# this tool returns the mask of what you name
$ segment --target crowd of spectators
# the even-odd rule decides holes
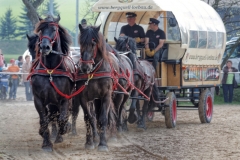
[[[9,67],[8,65],[0,48],[0,100],[4,100],[8,99],[9,100],[16,100],[17,96],[17,92],[18,86],[24,84],[25,88],[26,98],[27,101],[31,101],[33,100],[31,84],[30,83],[27,79],[28,74],[30,70],[31,64],[30,60],[30,56],[26,56],[25,59],[25,61],[23,61],[23,57],[21,56],[18,57],[17,60],[13,59],[10,59],[9,63],[10,63]]]

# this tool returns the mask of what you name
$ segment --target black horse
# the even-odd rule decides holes
[[[57,143],[59,141],[61,141],[61,136],[59,136],[57,137],[57,118],[59,114],[58,106],[57,108],[55,105],[50,104],[48,105],[49,113],[49,114],[52,120],[53,120],[52,122],[52,126],[51,137],[52,139],[56,139]],[[30,54],[32,57],[32,62],[34,66],[35,63],[36,53],[35,49],[38,41],[39,40],[39,36],[36,34],[32,34],[30,35],[26,34],[26,36],[28,40],[28,49],[30,53]],[[59,138],[58,141],[56,138]],[[36,63],[38,63],[37,60]]]
[[[43,141],[42,148],[47,151],[52,151],[52,144],[50,140],[50,135],[48,127],[49,122],[53,120],[56,116],[51,114],[56,112],[50,110],[56,107],[54,110],[59,112],[57,119],[59,130],[55,143],[59,143],[63,140],[61,135],[65,134],[69,131],[71,126],[68,122],[69,113],[69,109],[72,103],[70,98],[66,96],[72,94],[74,87],[74,79],[73,74],[75,73],[75,69],[74,65],[72,61],[68,55],[71,42],[70,36],[64,28],[58,24],[61,17],[56,18],[56,19],[49,15],[46,19],[40,19],[40,20],[35,29],[35,33],[39,36],[38,40],[37,45],[35,49],[36,53],[36,57],[32,67],[31,74],[32,88],[34,97],[34,101],[35,107],[38,112],[40,119],[40,125],[39,134],[43,137]],[[47,105],[52,106],[47,108]]]
[[[159,101],[159,92],[157,88],[154,83],[155,81],[155,70],[152,65],[148,61],[144,60],[139,60],[136,56],[136,51],[137,49],[135,41],[133,38],[125,36],[120,36],[118,39],[114,38],[116,42],[116,46],[115,48],[119,51],[125,52],[129,52],[127,55],[131,60],[133,64],[134,80],[134,84],[136,88],[133,90],[131,96],[133,97],[132,102],[130,107],[128,121],[129,123],[133,123],[137,121],[138,119],[138,127],[146,129],[145,123],[145,119],[147,112],[152,108],[149,108],[149,106],[153,107],[157,105],[156,101]],[[140,94],[141,91],[144,95],[145,97],[144,103],[142,109],[142,116],[140,113],[140,107],[139,102],[137,99]],[[149,101],[150,103],[152,105],[149,105]]]
[[[94,139],[96,136],[94,132],[95,116],[96,116],[98,129],[99,129],[100,142],[98,146],[98,151],[108,151],[108,148],[106,140],[106,133],[107,125],[111,125],[113,130],[115,130],[115,118],[113,117],[118,117],[118,113],[115,112],[114,107],[114,103],[117,107],[122,106],[122,102],[124,101],[124,96],[122,96],[120,102],[112,102],[113,91],[121,89],[127,94],[131,87],[128,79],[131,79],[131,63],[125,61],[124,65],[130,67],[129,71],[126,70],[126,68],[120,69],[119,63],[121,60],[117,59],[113,54],[108,52],[105,41],[102,34],[99,31],[100,27],[94,27],[90,26],[86,28],[84,28],[79,24],[80,33],[79,40],[81,51],[80,67],[76,84],[77,91],[81,87],[83,87],[83,90],[74,101],[73,109],[73,113],[78,113],[74,110],[78,110],[80,103],[83,109],[85,122],[87,130],[85,148],[88,149],[94,149]],[[96,115],[94,115],[90,112],[89,106],[89,102],[94,102],[95,110]],[[126,79],[121,82],[118,80],[122,78],[120,74],[124,75]],[[120,108],[116,111],[119,112]]]

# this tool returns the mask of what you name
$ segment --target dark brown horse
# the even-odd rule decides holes
[[[73,108],[73,113],[78,113],[74,110],[78,110],[79,104],[82,106],[84,113],[84,118],[86,125],[87,130],[85,148],[88,149],[94,149],[94,139],[96,136],[93,130],[95,123],[95,116],[96,116],[99,136],[100,136],[100,141],[98,147],[98,151],[108,151],[106,136],[107,124],[112,125],[114,130],[115,125],[115,121],[114,116],[118,117],[118,113],[115,113],[114,108],[114,103],[117,107],[119,113],[119,106],[123,106],[122,103],[125,99],[123,95],[121,96],[119,102],[113,102],[112,98],[114,90],[120,90],[120,87],[127,96],[129,90],[130,92],[131,88],[128,78],[130,80],[132,75],[131,72],[131,63],[128,63],[127,59],[124,63],[124,68],[120,69],[119,63],[124,59],[123,57],[120,61],[116,56],[107,51],[106,44],[102,34],[99,31],[100,27],[90,27],[84,28],[79,24],[80,33],[79,40],[81,51],[80,67],[76,84],[77,91],[80,87],[84,87],[83,91],[78,95],[78,98],[75,97]],[[93,115],[90,111],[89,106],[89,102],[94,102],[95,110],[96,115]],[[130,67],[127,71],[126,67]],[[118,81],[122,78],[122,82]]]
[[[154,86],[155,78],[155,70],[152,65],[152,64],[145,60],[139,60],[136,56],[136,51],[137,49],[136,44],[134,39],[126,36],[120,36],[118,39],[114,38],[116,42],[116,47],[115,47],[118,51],[127,52],[128,52],[127,56],[130,58],[133,64],[134,80],[134,84],[136,88],[132,91],[131,97],[133,98],[132,101],[129,112],[128,122],[131,123],[135,123],[138,119],[138,127],[141,128],[146,128],[145,123],[145,119],[147,113],[149,109],[148,105],[149,106],[153,106],[158,104],[150,105],[149,104],[149,102],[154,103],[153,98],[152,100],[153,96],[155,100],[159,100],[159,93],[157,89],[156,91],[156,86]],[[141,94],[142,97],[144,95],[139,93],[142,92],[146,95],[142,109],[142,115],[140,115],[140,107],[139,103],[138,98]],[[146,98],[148,97],[149,99]]]
[[[43,137],[43,141],[42,148],[47,151],[52,151],[52,144],[50,140],[48,125],[49,123],[55,116],[51,115],[53,108],[47,107],[50,103],[52,107],[57,107],[54,109],[60,113],[57,116],[57,120],[59,128],[58,135],[56,139],[55,143],[58,143],[62,141],[62,135],[66,133],[70,128],[70,124],[66,122],[68,122],[69,113],[69,109],[71,105],[71,99],[63,95],[69,95],[73,92],[74,86],[74,80],[73,73],[75,73],[75,68],[73,63],[68,56],[69,51],[69,47],[71,43],[70,36],[64,28],[58,24],[61,17],[56,18],[56,19],[50,16],[44,19],[40,19],[40,21],[37,25],[35,31],[39,38],[35,51],[36,51],[36,59],[33,65],[30,75],[31,75],[32,87],[33,91],[35,108],[38,112],[40,120],[40,125],[39,134]]]

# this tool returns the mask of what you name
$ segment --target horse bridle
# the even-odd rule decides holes
[[[40,42],[37,44],[41,44],[42,43],[42,39],[45,38],[49,40],[52,46],[53,46],[53,44],[56,40],[59,35],[58,28],[59,28],[58,24],[53,22],[54,23],[48,23],[51,25],[56,26],[57,30],[56,29],[56,33],[53,39],[52,39],[48,36],[40,36]]]
[[[84,61],[81,56],[80,61],[82,63],[86,63],[95,64],[94,58],[95,60],[97,53],[97,51],[98,47],[96,43],[94,50],[93,58],[90,60]]]

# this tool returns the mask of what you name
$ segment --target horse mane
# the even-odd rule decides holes
[[[60,24],[57,23],[59,22],[49,21],[45,19],[43,20],[42,20],[36,24],[36,27],[34,32],[36,33],[34,34],[39,34],[39,32],[49,26],[49,23],[54,23],[58,24],[58,26],[59,38],[57,39],[59,47],[61,47],[61,49],[63,53],[68,55],[70,51],[69,45],[70,46],[72,42],[71,39],[71,37],[67,31],[67,30],[63,28]],[[39,53],[39,48],[37,45],[36,52],[37,53]]]
[[[108,55],[109,55],[108,51],[107,50],[106,42],[105,42],[103,34],[100,32],[96,32],[96,30],[97,26],[89,26],[83,30],[79,35],[79,43],[81,47],[81,50],[84,49],[84,46],[89,46],[87,45],[92,44],[92,40],[94,39],[97,44],[99,50],[101,54],[102,58],[108,61],[109,61]]]
[[[123,47],[122,45],[125,45],[126,48],[126,44],[124,43],[127,38],[128,40],[128,44],[129,48],[132,52],[136,54],[137,47],[136,44],[135,39],[127,36],[120,36],[118,39],[119,43],[120,41],[119,45]]]

